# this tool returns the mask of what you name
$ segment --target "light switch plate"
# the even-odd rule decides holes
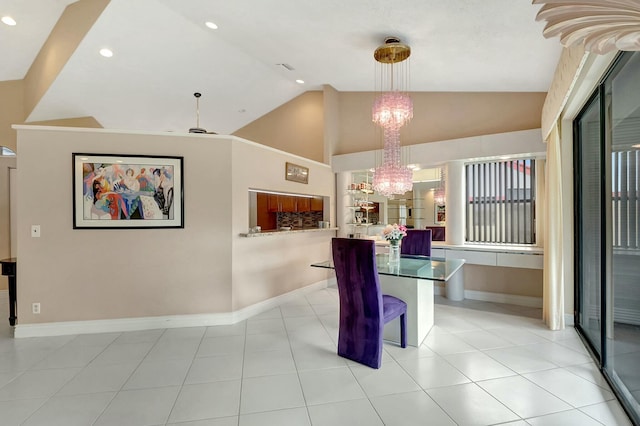
[[[41,232],[40,225],[32,225],[31,230],[31,236],[34,238],[38,238],[41,236]]]

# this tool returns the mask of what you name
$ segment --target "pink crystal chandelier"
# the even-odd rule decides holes
[[[388,37],[383,45],[377,48],[374,54],[376,61],[381,64],[381,94],[375,99],[372,109],[372,120],[383,129],[383,137],[384,143],[382,164],[374,169],[373,186],[375,191],[384,196],[399,194],[412,190],[413,171],[406,166],[403,166],[401,159],[400,128],[409,122],[413,116],[413,103],[407,92],[401,90],[403,74],[394,69],[394,65],[405,61],[410,55],[410,47],[401,43],[398,38]],[[389,68],[385,76],[385,68]]]

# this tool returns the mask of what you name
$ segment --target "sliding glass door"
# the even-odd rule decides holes
[[[640,53],[623,53],[618,59],[574,123],[576,171],[576,285],[577,327],[591,346],[605,375],[635,422],[640,424],[640,177]]]
[[[576,121],[575,127],[577,136],[576,155],[581,177],[577,182],[576,200],[577,204],[576,214],[577,218],[576,228],[578,232],[578,240],[576,246],[576,257],[577,261],[576,278],[581,284],[576,293],[578,300],[578,323],[594,348],[594,352],[599,356],[601,355],[602,303],[601,293],[602,285],[601,275],[602,241],[601,225],[603,216],[601,210],[601,180],[603,173],[601,169],[602,165],[600,138],[601,129],[600,124],[601,111],[600,106],[600,94],[596,93]]]

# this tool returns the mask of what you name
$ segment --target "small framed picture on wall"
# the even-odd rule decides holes
[[[285,179],[287,180],[305,184],[308,184],[309,173],[309,169],[306,167],[287,162],[286,161]]]
[[[434,222],[437,224],[444,224],[445,222],[446,209],[444,204],[435,203],[435,207],[434,218]]]

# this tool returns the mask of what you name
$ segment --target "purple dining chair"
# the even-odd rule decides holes
[[[407,235],[402,238],[400,247],[401,251],[401,254],[414,255],[431,256],[432,230],[417,230],[407,230]]]
[[[382,354],[383,332],[384,325],[399,316],[401,330],[401,347],[406,348],[406,303],[396,297],[381,294],[375,256],[375,244],[374,240],[341,238],[332,238],[333,261],[338,285],[340,304],[340,316],[338,346],[338,355],[376,369],[381,367]]]
[[[426,226],[425,229],[433,231],[432,232],[432,241],[445,241],[446,239],[445,233],[447,229],[443,226]]]

